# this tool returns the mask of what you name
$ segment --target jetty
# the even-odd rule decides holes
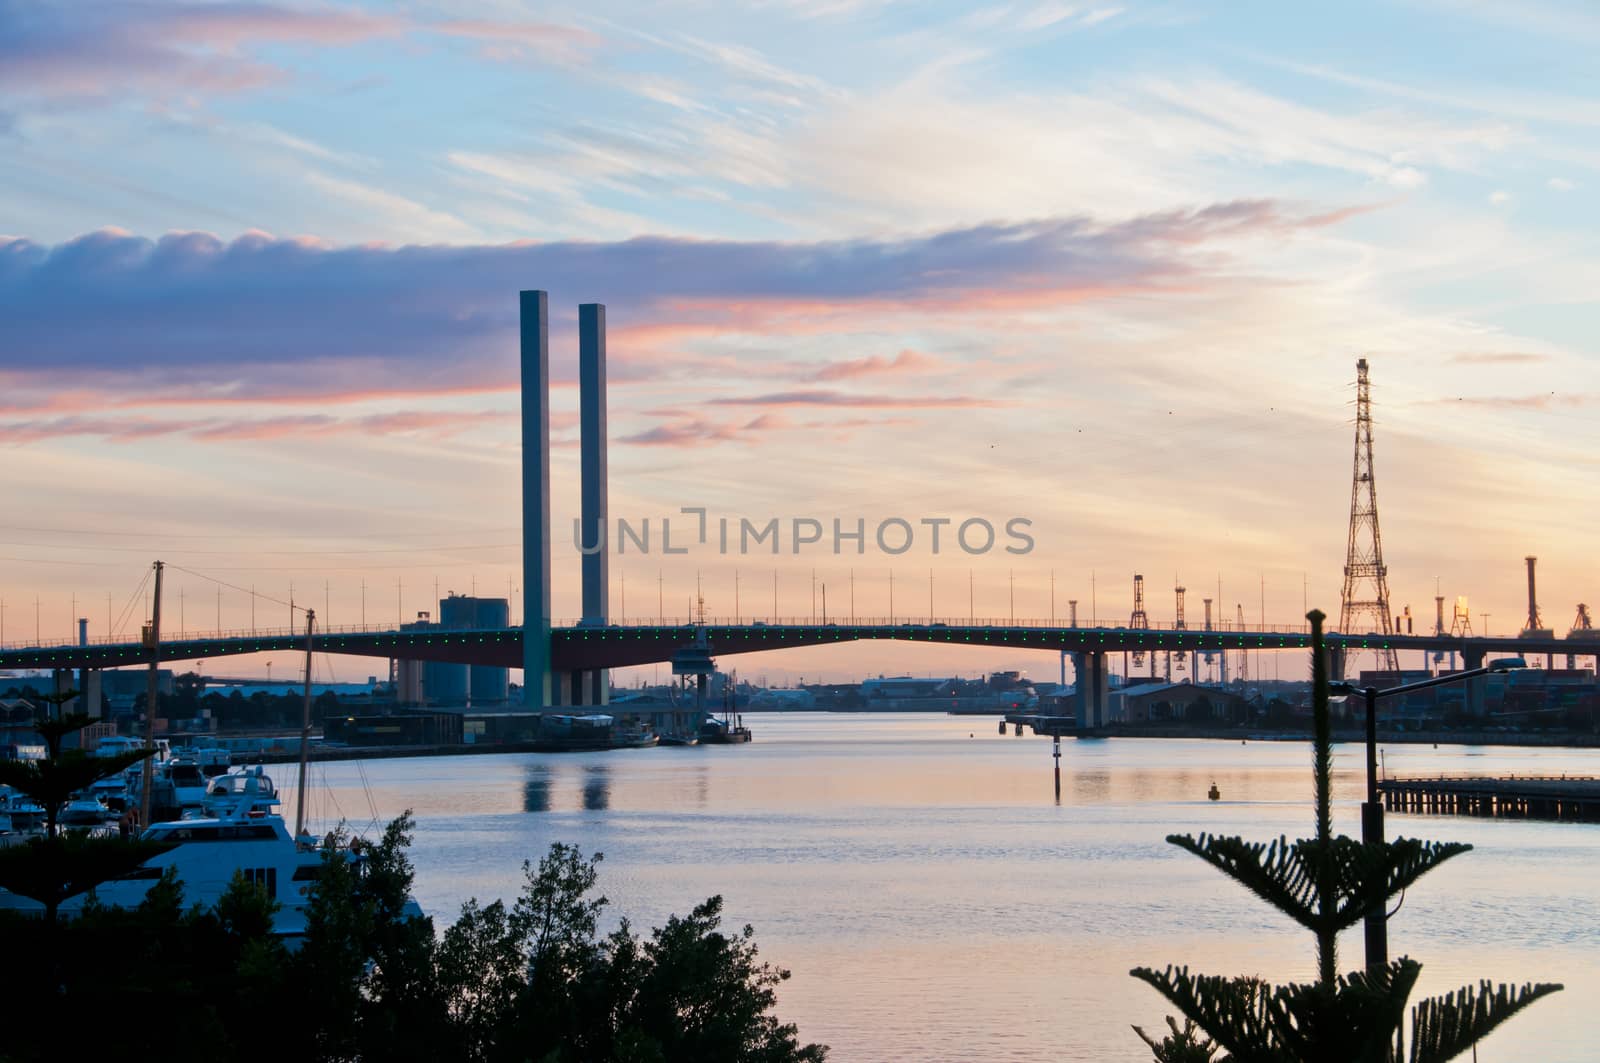
[[[1389,778],[1378,783],[1385,809],[1392,812],[1443,815],[1464,815],[1600,822],[1600,778],[1590,777],[1509,776],[1491,777],[1442,776],[1427,778]]]

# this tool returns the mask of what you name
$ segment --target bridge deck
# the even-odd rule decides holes
[[[770,624],[757,621],[743,624],[629,624],[561,626],[552,631],[552,665],[559,670],[592,669],[667,662],[676,651],[703,638],[712,656],[876,639],[1055,651],[1107,653],[1164,651],[1183,652],[1304,649],[1310,644],[1307,632],[1289,630],[1161,630],[1012,623],[884,623]],[[464,630],[335,630],[314,635],[316,652],[359,656],[521,667],[523,631],[521,627]],[[1328,644],[1344,651],[1367,649],[1456,652],[1470,658],[1490,653],[1595,655],[1600,645],[1572,639],[1470,638],[1332,634]],[[152,653],[138,642],[0,648],[0,669],[105,668],[147,665]],[[230,632],[212,636],[186,636],[161,643],[161,660],[174,662],[267,652],[295,652],[304,648],[304,634],[283,630],[256,634]]]

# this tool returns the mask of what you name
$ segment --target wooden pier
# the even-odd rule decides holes
[[[1387,779],[1378,784],[1386,810],[1393,812],[1440,815],[1467,815],[1600,822],[1600,778],[1576,777],[1450,777]]]

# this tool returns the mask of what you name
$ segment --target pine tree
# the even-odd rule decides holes
[[[1131,975],[1151,985],[1187,1018],[1182,1030],[1169,1018],[1172,1034],[1158,1041],[1135,1027],[1161,1063],[1211,1059],[1263,1063],[1441,1063],[1468,1050],[1501,1023],[1536,999],[1563,988],[1557,984],[1493,985],[1487,981],[1411,1007],[1409,1054],[1404,1053],[1406,1005],[1422,966],[1406,956],[1375,970],[1337,974],[1336,936],[1374,913],[1386,912],[1389,901],[1434,868],[1472,847],[1461,843],[1433,843],[1403,838],[1369,845],[1331,831],[1332,750],[1322,612],[1310,612],[1312,629],[1316,837],[1261,844],[1234,837],[1170,835],[1167,841],[1200,857],[1315,934],[1318,977],[1313,983],[1275,986],[1259,978],[1193,975],[1187,967],[1135,968]]]

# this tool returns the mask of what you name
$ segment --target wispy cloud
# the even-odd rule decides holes
[[[513,419],[514,414],[491,411],[422,411],[414,410],[350,417],[322,414],[236,419],[212,418],[194,419],[139,416],[117,417],[74,416],[6,422],[0,420],[0,444],[18,445],[76,436],[98,438],[111,442],[129,443],[164,436],[185,436],[202,441],[237,441],[358,435],[383,436],[416,435],[439,439]]]
[[[1450,357],[1449,361],[1459,364],[1478,365],[1511,364],[1534,364],[1552,361],[1551,355],[1529,352],[1503,351],[1489,351],[1487,352],[1465,352],[1456,354]]]
[[[928,409],[996,407],[1005,404],[998,401],[964,396],[907,396],[872,394],[858,394],[827,390],[797,390],[748,396],[727,396],[708,399],[706,403],[714,405],[784,407],[822,406],[894,409]]]
[[[601,37],[589,30],[547,22],[470,19],[449,19],[427,23],[426,28],[434,33],[471,39],[479,42],[484,57],[499,61],[516,61],[532,56],[551,62],[566,64],[582,61],[601,44]]]
[[[938,359],[909,348],[902,350],[892,358],[876,355],[828,364],[815,372],[812,378],[818,381],[835,381],[870,375],[886,374],[936,368],[943,364]]]
[[[392,17],[357,11],[256,2],[158,3],[141,0],[71,0],[67,2],[0,0],[0,88],[27,95],[100,97],[125,89],[202,89],[213,92],[235,92],[280,80],[282,70],[245,52],[246,45],[278,43],[341,45],[399,32],[402,24]]]
[[[1542,410],[1563,407],[1581,407],[1593,404],[1600,396],[1582,393],[1560,393],[1552,391],[1547,393],[1517,396],[1463,396],[1439,398],[1430,402],[1435,405],[1456,405],[1483,408]]]

